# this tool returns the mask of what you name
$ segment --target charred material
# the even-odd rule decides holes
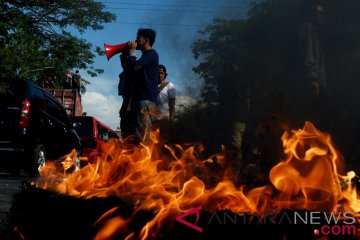
[[[134,211],[134,207],[118,198],[114,197],[83,199],[52,192],[37,188],[25,182],[22,189],[18,194],[14,195],[13,204],[8,218],[7,231],[1,235],[1,239],[10,239],[15,240],[19,239],[34,240],[50,239],[54,240],[67,239],[81,240],[100,239],[95,237],[102,225],[95,224],[100,217],[111,209],[115,209],[109,217],[118,216],[124,219],[132,219],[126,232],[135,233],[131,239],[135,240],[142,228],[154,217],[153,213],[145,211]],[[199,221],[196,221],[195,215],[189,215],[183,220],[199,227],[201,231],[195,229],[175,220],[164,228],[154,237],[150,232],[148,239],[164,240],[169,239],[179,240],[186,239],[210,239],[229,238],[250,236],[249,239],[299,240],[322,239],[336,240],[347,239],[359,239],[358,227],[358,219],[355,224],[357,233],[349,232],[345,235],[339,234],[330,234],[326,236],[319,231],[322,226],[329,225],[324,217],[318,212],[319,217],[314,218],[317,224],[312,224],[309,216],[314,213],[304,211],[284,210],[279,213],[268,213],[260,215],[248,213],[236,213],[229,211],[217,211],[213,212],[201,211]],[[124,231],[119,231],[107,239],[125,239]],[[346,226],[346,219],[338,221],[337,226]],[[294,222],[295,215],[299,217],[298,222]]]
[[[98,218],[110,209],[117,207],[118,214],[126,218],[132,214],[132,206],[115,197],[100,198],[96,197],[89,199],[74,198],[69,196],[44,190],[36,187],[27,182],[23,182],[22,190],[13,196],[13,201],[8,218],[6,230],[0,238],[3,239],[24,239],[28,240],[32,239],[36,240],[47,239],[79,239],[92,239],[95,229],[94,224]]]

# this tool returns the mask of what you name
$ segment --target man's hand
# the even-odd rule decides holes
[[[319,95],[320,91],[320,86],[318,82],[316,81],[311,81],[310,84],[310,89],[313,94]]]
[[[127,110],[123,107],[121,107],[119,111],[119,117],[121,118],[125,117],[126,111]]]
[[[129,49],[129,53],[130,55],[134,55],[137,45],[138,44],[134,41],[129,41],[128,43]]]

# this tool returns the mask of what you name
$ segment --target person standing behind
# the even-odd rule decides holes
[[[150,133],[152,126],[152,116],[156,110],[156,104],[158,92],[159,70],[159,56],[156,50],[152,47],[155,41],[156,33],[153,29],[147,29],[139,28],[137,34],[136,42],[130,41],[128,43],[129,48],[123,51],[124,56],[121,60],[121,64],[125,67],[125,71],[134,71],[135,76],[134,79],[134,84],[133,95],[131,101],[131,105],[135,115],[135,126],[134,128],[136,143],[143,143],[147,146],[150,142]],[[142,54],[138,60],[134,55],[136,50],[140,50]]]
[[[51,88],[55,88],[55,86],[53,80],[49,75],[45,80],[43,86],[43,87],[48,89]]]
[[[131,136],[134,136],[134,128],[135,124],[134,111],[131,102],[133,94],[134,84],[135,78],[134,71],[125,70],[125,61],[127,56],[123,53],[120,55],[120,59],[123,70],[119,75],[118,94],[123,99],[121,107],[119,111],[120,121],[120,128],[123,139],[125,139]]]
[[[300,68],[299,75],[301,78],[299,82],[298,92],[301,95],[296,97],[297,104],[295,110],[299,114],[294,114],[295,118],[296,127],[303,127],[304,121],[310,121],[323,127],[327,124],[323,121],[326,119],[324,115],[325,113],[324,109],[326,105],[325,102],[327,94],[327,82],[325,62],[324,57],[324,53],[318,32],[321,21],[322,22],[324,15],[324,8],[320,1],[316,0],[311,0],[304,3],[302,11],[303,17],[300,25],[299,40],[299,44],[300,56],[299,60]]]
[[[225,141],[225,150],[227,162],[233,172],[233,181],[235,184],[239,184],[243,181],[244,173],[246,166],[243,152],[245,136],[245,132],[249,126],[250,106],[250,84],[246,78],[242,77],[240,65],[239,63],[232,63],[224,69],[223,75],[225,79],[229,79],[226,83],[226,94],[221,96],[222,117],[224,122],[222,122],[226,138]]]
[[[70,69],[69,68],[65,74],[64,78],[63,87],[65,89],[71,89],[72,87],[72,74]]]
[[[175,110],[176,92],[174,84],[170,82],[165,80],[167,76],[167,71],[165,65],[159,65],[159,82],[158,87],[157,108],[156,115],[153,121],[153,130],[160,130],[160,136],[162,141],[166,142],[171,141],[172,132],[171,129],[172,123],[175,119]]]
[[[80,96],[81,84],[81,75],[79,74],[79,70],[77,70],[76,69],[75,74],[73,77],[72,88],[77,90]]]
[[[175,117],[175,108],[176,94],[176,90],[174,84],[170,82],[165,80],[167,76],[167,71],[165,66],[163,65],[159,65],[159,92],[157,100],[157,118],[160,119],[166,119],[172,121],[174,121]]]

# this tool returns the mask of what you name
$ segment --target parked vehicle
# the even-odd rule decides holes
[[[107,150],[105,146],[111,139],[116,139],[121,140],[120,135],[102,122],[96,118],[91,116],[75,116],[70,118],[81,140],[82,148],[81,155],[82,163],[85,164],[88,162],[91,163],[95,163],[99,157],[103,157]]]
[[[80,139],[75,130],[64,108],[55,97],[42,88],[31,82],[23,79],[0,79],[0,165],[14,171],[19,170],[22,166],[32,174],[37,175],[47,160],[55,160],[68,154],[74,149],[80,152],[81,146]],[[77,157],[76,162],[76,167],[80,167],[80,161]]]

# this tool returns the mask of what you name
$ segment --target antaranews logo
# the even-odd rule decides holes
[[[251,225],[256,227],[260,227],[265,225],[276,226],[282,225],[286,226],[293,225],[293,226],[300,225],[310,225],[310,229],[315,236],[323,235],[321,236],[345,236],[356,235],[357,230],[356,226],[356,214],[353,212],[349,212],[329,213],[317,211],[285,211],[280,213],[272,212],[266,212],[262,215],[246,212],[214,212],[206,216],[208,217],[207,224],[222,226],[227,225]],[[202,205],[199,206],[188,211],[176,217],[176,220],[189,227],[199,232],[203,232],[203,228],[197,225],[200,218],[200,212],[202,209]],[[195,223],[191,223],[183,218],[195,214],[196,218]]]
[[[200,232],[202,232],[202,228],[196,225],[195,225],[198,221],[200,217],[200,212],[202,208],[202,205],[201,205],[193,209],[176,217],[176,220],[184,224],[189,227],[194,229]],[[189,222],[183,219],[184,218],[192,214],[196,214],[196,219],[195,224]]]

